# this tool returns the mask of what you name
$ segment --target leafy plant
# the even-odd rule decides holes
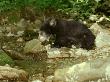
[[[69,0],[70,4],[71,2],[71,7],[69,8],[62,9],[58,9],[58,11],[65,13],[68,15],[69,15],[74,18],[74,16],[77,20],[77,17],[83,19],[89,17],[89,15],[94,13],[95,11],[95,6],[96,8],[95,4],[96,5],[94,1],[94,0],[93,1],[89,0]]]
[[[99,4],[102,0],[0,0],[0,12],[4,12],[14,10],[19,10],[28,6],[30,6],[37,9],[35,10],[37,11],[41,11],[37,13],[45,13],[43,12],[48,11],[50,12],[50,8],[52,12],[53,11],[63,14],[64,14],[71,17],[72,18],[80,19],[84,19],[90,17],[88,16],[92,14],[96,11],[95,10]]]

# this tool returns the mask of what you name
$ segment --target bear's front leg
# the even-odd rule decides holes
[[[54,44],[51,45],[52,48],[61,48],[61,41],[57,40],[55,40]]]
[[[56,38],[54,44],[51,46],[54,47],[58,48],[65,47],[71,48],[72,46],[71,41],[66,37],[59,37],[61,38]]]

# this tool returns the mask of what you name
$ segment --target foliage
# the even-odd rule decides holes
[[[74,18],[78,18],[83,19],[89,17],[89,15],[94,13],[95,11],[95,9],[97,5],[97,2],[96,4],[94,0],[69,0],[72,6],[71,8],[61,9],[59,9],[57,10],[67,14],[68,15],[69,15]]]
[[[0,12],[4,12],[12,10],[19,10],[23,7],[30,6],[34,8],[36,8],[37,11],[41,11],[43,14],[46,10],[47,12],[50,8],[52,12],[53,11],[54,11],[62,13],[67,15],[73,18],[79,18],[84,19],[88,17],[95,12],[95,10],[99,4],[100,1],[104,1],[102,0],[0,0]]]
[[[5,12],[3,11],[7,12],[5,11],[15,10],[27,5],[28,3],[29,5],[28,0],[0,0],[0,12]]]
[[[35,5],[39,8],[45,10],[43,9],[51,8],[56,9],[60,8],[64,8],[68,7],[69,3],[69,1],[67,0],[37,0]]]
[[[10,10],[8,9],[12,9],[12,5],[11,7],[12,3],[11,5],[10,2],[7,0],[2,0],[4,1],[0,1],[0,12]]]

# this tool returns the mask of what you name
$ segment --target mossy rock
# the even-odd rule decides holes
[[[24,48],[24,53],[31,53],[35,52],[44,51],[45,49],[45,47],[41,45],[40,41],[38,39],[34,39],[32,40],[27,42]]]
[[[0,52],[0,65],[3,65],[8,64],[12,66],[14,65],[14,61],[5,53],[4,52]]]

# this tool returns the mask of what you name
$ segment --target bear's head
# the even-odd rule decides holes
[[[55,30],[55,27],[57,23],[57,19],[53,18],[49,18],[45,20],[40,29],[39,33],[39,37],[38,37],[41,42],[43,42],[47,40],[48,41],[51,35],[55,34],[54,33],[53,31]]]

